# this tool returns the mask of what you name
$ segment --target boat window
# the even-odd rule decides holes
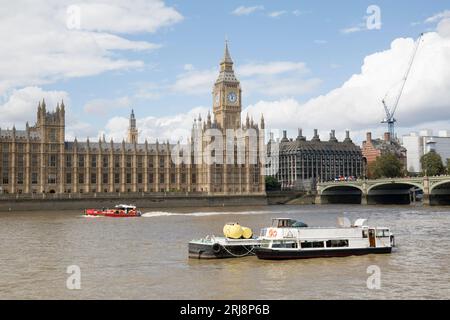
[[[362,237],[364,238],[368,238],[368,230],[367,229],[363,229],[362,232]]]
[[[379,229],[378,231],[377,229],[376,236],[377,237],[387,237],[391,236],[389,234],[389,230],[387,229]]]
[[[322,241],[302,241],[301,244],[301,248],[323,248],[324,246],[324,242]]]
[[[267,232],[267,228],[262,228],[260,232],[260,236],[262,237],[265,236],[266,232]]]
[[[272,225],[272,227],[276,227],[281,228],[290,227],[292,223],[293,222],[289,219],[274,219]]]
[[[298,246],[296,241],[274,241],[272,245],[272,248],[297,248]]]
[[[266,248],[270,247],[270,245],[271,241],[269,240],[262,240],[261,244],[259,245],[262,247]]]
[[[329,247],[348,247],[349,245],[349,241],[347,240],[330,240],[326,241],[326,246]]]

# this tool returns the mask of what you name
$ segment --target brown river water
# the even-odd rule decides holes
[[[85,218],[78,211],[0,213],[0,299],[409,299],[450,299],[450,211],[449,207],[369,206],[330,205],[326,206],[283,206],[223,208],[144,210],[146,216],[139,218]],[[284,261],[263,261],[253,257],[219,260],[188,260],[187,244],[190,240],[212,234],[221,235],[223,225],[234,220],[259,232],[260,228],[270,225],[270,219],[279,216],[299,219],[313,226],[335,226],[338,217],[347,217],[352,221],[358,218],[369,218],[369,225],[389,226],[396,237],[397,248],[392,254],[339,258],[326,258]],[[81,290],[70,290],[66,288],[67,266],[79,265],[81,273]],[[368,289],[366,282],[369,275],[366,270],[370,266],[379,266],[381,273],[381,289]]]

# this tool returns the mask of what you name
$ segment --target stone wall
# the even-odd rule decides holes
[[[267,205],[267,197],[264,195],[251,195],[247,196],[176,196],[164,197],[166,196],[153,197],[137,197],[115,198],[107,198],[71,199],[4,199],[0,200],[0,212],[17,211],[34,211],[57,210],[83,210],[87,208],[93,208],[112,207],[117,204],[122,203],[135,205],[139,208],[170,208],[193,207],[213,207],[236,206],[262,206]]]

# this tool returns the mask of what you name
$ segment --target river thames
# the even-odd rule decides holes
[[[442,207],[329,205],[325,206],[283,206],[224,208],[205,208],[156,211],[144,210],[144,217],[124,219],[83,217],[79,211],[51,212],[17,212],[0,214],[0,299],[410,299],[450,299],[450,208]],[[390,227],[396,238],[397,247],[392,254],[353,257],[282,261],[263,261],[253,257],[219,260],[188,260],[187,244],[190,240],[210,234],[221,235],[223,226],[227,222],[238,222],[242,225],[251,227],[258,234],[261,227],[269,226],[273,217],[286,217],[301,220],[312,226],[335,226],[338,217],[346,217],[353,221],[357,218],[369,218],[369,225]],[[68,290],[66,284],[68,277],[67,268],[72,265],[79,266],[81,273],[81,290]],[[366,269],[370,266],[378,266],[381,272],[381,289],[368,289],[366,282],[369,276]]]

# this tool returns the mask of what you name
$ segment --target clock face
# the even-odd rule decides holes
[[[236,93],[232,92],[230,92],[227,97],[229,102],[233,103],[237,101],[237,97]]]
[[[215,103],[218,104],[220,99],[220,96],[218,92],[215,96]]]

